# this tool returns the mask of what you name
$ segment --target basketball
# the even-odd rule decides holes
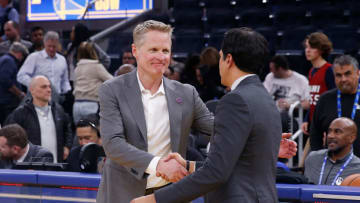
[[[353,174],[345,178],[343,182],[342,181],[341,186],[349,186],[360,187],[360,175],[359,173],[357,174]]]

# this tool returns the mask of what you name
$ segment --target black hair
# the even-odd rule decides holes
[[[238,28],[231,29],[225,33],[224,39],[222,43],[221,49],[223,53],[223,60],[225,60],[227,54],[231,54],[234,61],[237,67],[241,70],[248,73],[254,73],[259,75],[263,71],[265,62],[268,60],[269,51],[268,48],[268,43],[266,39],[262,35],[255,31],[249,28],[244,27]]]
[[[88,40],[90,36],[90,32],[88,28],[84,24],[78,23],[77,23],[74,28],[74,42],[73,40],[70,49],[69,47],[68,53],[69,55],[74,48],[76,51],[75,57],[77,54],[77,49],[81,43]]]
[[[282,67],[284,70],[288,70],[289,68],[289,64],[287,58],[285,56],[277,55],[279,56],[275,56],[269,61],[274,63],[276,68]]]
[[[83,127],[90,127],[94,130],[96,131],[98,137],[101,137],[99,130],[99,118],[98,114],[92,114],[88,115],[79,120],[76,124],[76,128]]]
[[[31,33],[32,33],[39,30],[43,31],[44,34],[45,32],[45,31],[43,27],[37,26],[35,26],[31,28]]]

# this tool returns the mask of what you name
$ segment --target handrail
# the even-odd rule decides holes
[[[289,109],[288,114],[290,118],[290,132],[293,134],[290,139],[293,140],[298,139],[298,160],[302,160],[301,159],[303,155],[303,133],[300,126],[301,126],[303,119],[303,109],[301,105],[301,101],[297,101],[292,104],[291,104]],[[295,132],[294,131],[294,125],[293,123],[294,119],[297,123],[298,122],[299,129]],[[291,158],[288,163],[289,167],[293,167],[293,159]],[[298,116],[295,120],[294,116],[294,112],[297,108],[298,110]]]

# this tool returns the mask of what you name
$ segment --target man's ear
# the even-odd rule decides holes
[[[132,50],[132,54],[136,59],[137,57],[137,49],[135,44],[134,43],[131,45]]]
[[[356,139],[357,135],[355,134],[350,135],[348,136],[349,144],[353,144]]]
[[[225,62],[226,60],[226,65],[227,63],[228,67],[232,67],[233,63],[234,65],[234,60],[231,54],[227,54],[226,57]]]
[[[18,153],[21,149],[22,148],[16,145],[14,145],[11,147],[12,151],[13,151]]]

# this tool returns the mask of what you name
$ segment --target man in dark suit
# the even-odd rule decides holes
[[[196,166],[198,170],[180,181],[158,190],[153,194],[135,200],[132,202],[161,202],[168,203],[189,201],[207,193],[207,202],[222,203],[273,203],[278,202],[277,193],[275,185],[276,165],[281,137],[281,125],[280,116],[274,102],[256,74],[262,71],[268,52],[267,43],[263,36],[249,28],[238,28],[229,30],[225,35],[220,53],[221,58],[219,62],[221,79],[223,85],[231,87],[231,91],[220,100],[215,113],[214,133],[208,157],[204,162],[188,163],[182,160],[182,165],[186,165],[191,173]]]
[[[53,156],[51,152],[45,148],[40,146],[31,144],[27,139],[27,135],[24,129],[20,125],[16,124],[12,124],[4,127],[0,129],[0,154],[1,152],[0,168],[13,168],[16,161],[17,162],[30,162],[34,161],[41,162],[53,162]]]

